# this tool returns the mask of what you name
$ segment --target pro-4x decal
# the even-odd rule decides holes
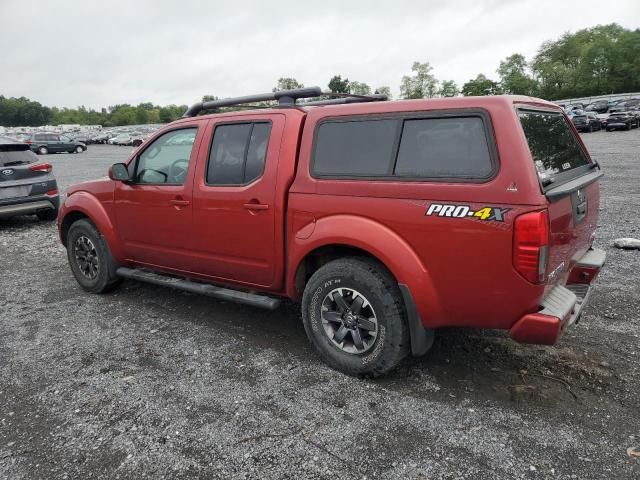
[[[453,218],[470,218],[488,221],[505,222],[506,213],[512,209],[510,208],[494,207],[490,206],[484,207],[474,211],[470,206],[466,205],[440,204],[436,203],[432,203],[426,211],[425,216],[433,216]]]

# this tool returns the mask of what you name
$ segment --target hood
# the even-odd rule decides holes
[[[69,186],[66,190],[67,197],[79,192],[87,192],[94,195],[99,192],[103,192],[108,190],[113,191],[114,187],[114,181],[107,176],[101,178],[80,183]]]

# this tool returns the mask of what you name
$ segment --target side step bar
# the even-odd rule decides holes
[[[154,273],[148,271],[123,267],[119,267],[116,272],[120,276],[126,278],[153,284],[177,289],[193,293],[206,295],[223,300],[249,305],[270,310],[274,310],[278,308],[281,302],[279,299],[215,286],[210,284],[201,283]]]

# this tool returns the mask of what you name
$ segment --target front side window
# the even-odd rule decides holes
[[[209,157],[206,175],[206,184],[211,185],[245,185],[255,180],[261,176],[264,170],[267,148],[272,124],[265,122],[229,124],[218,125],[215,130]]]
[[[521,122],[538,175],[542,184],[547,185],[554,182],[556,175],[590,164],[588,159],[562,114],[553,112],[531,111],[521,110],[519,114]]]
[[[150,184],[166,184],[179,185],[184,183],[188,169],[191,153],[197,132],[197,128],[187,128],[168,132],[155,139],[139,156],[134,177],[135,183]]]

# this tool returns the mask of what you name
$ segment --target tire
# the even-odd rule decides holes
[[[37,153],[41,155],[45,155],[49,153],[48,148],[45,146],[40,146],[37,151]]]
[[[35,212],[39,220],[44,221],[53,221],[57,219],[58,213],[58,208],[52,209]]]
[[[94,293],[104,293],[114,289],[122,280],[116,274],[117,265],[114,260],[104,238],[93,224],[88,219],[82,219],[73,223],[69,229],[66,241],[68,261],[74,276],[79,284],[84,290]],[[89,262],[81,260],[86,258],[90,255]]]
[[[84,152],[85,150],[82,146],[78,145],[78,147],[77,145],[74,151],[78,154]]]
[[[397,366],[410,352],[410,340],[406,312],[398,285],[390,273],[379,263],[370,259],[355,257],[347,257],[326,263],[312,275],[305,288],[302,301],[302,315],[304,327],[309,339],[323,361],[331,367],[346,374],[361,377],[375,377],[385,374]],[[370,335],[374,330],[361,329],[362,321],[376,327],[375,335]],[[342,302],[336,302],[334,298],[339,298]],[[333,320],[328,321],[329,313]]]
[[[589,130],[588,129],[589,133],[593,133],[594,129],[593,130],[593,125],[591,124],[590,123]]]

